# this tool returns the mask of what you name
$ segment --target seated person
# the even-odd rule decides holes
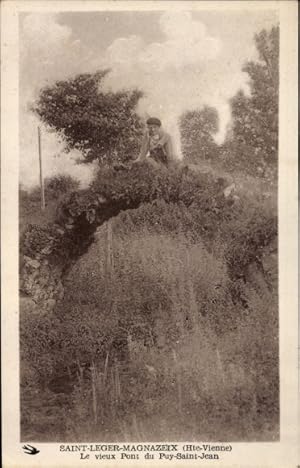
[[[161,122],[159,119],[152,117],[147,120],[147,131],[143,139],[140,154],[136,161],[141,161],[145,160],[148,155],[151,158],[156,162],[162,164],[166,166],[174,159],[173,154],[173,150],[171,138],[169,134],[168,134],[162,129]]]

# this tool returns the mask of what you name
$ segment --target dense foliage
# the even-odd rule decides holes
[[[224,143],[218,147],[213,138],[218,128],[217,109],[206,107],[202,110],[188,111],[181,117],[180,124],[183,155],[187,161],[194,163],[208,159],[213,159],[217,164],[222,165],[228,170],[239,170],[249,174],[265,178],[270,181],[275,181],[277,172],[278,137],[279,74],[279,27],[274,27],[269,31],[263,30],[255,36],[255,43],[259,59],[246,62],[242,70],[248,75],[249,95],[241,90],[231,99],[231,107],[232,121]]]
[[[153,167],[145,162],[130,166],[120,171],[108,167],[100,170],[90,189],[72,193],[60,205],[55,224],[45,228],[38,227],[36,234],[34,225],[24,236],[21,245],[22,251],[25,255],[34,256],[35,252],[43,255],[38,239],[42,237],[48,241],[50,246],[45,255],[51,262],[54,256],[63,258],[67,262],[79,256],[93,240],[93,235],[97,227],[110,218],[117,215],[124,210],[136,208],[142,204],[162,199],[169,203],[180,203],[190,210],[189,215],[204,240],[210,249],[214,239],[218,237],[228,241],[228,245],[233,242],[229,261],[232,266],[240,262],[246,265],[259,256],[259,246],[263,245],[261,240],[266,239],[265,243],[270,242],[276,235],[277,229],[276,216],[267,213],[264,207],[254,203],[252,210],[247,197],[241,197],[237,200],[225,197],[223,193],[225,181],[206,174],[199,174],[189,170],[175,167],[169,170]],[[238,221],[242,223],[237,232],[234,227]],[[242,243],[241,254],[237,254]],[[236,241],[240,235],[240,242]]]
[[[242,212],[239,224],[224,221],[220,228],[225,238],[206,236],[200,226],[208,221],[195,216],[199,207],[158,201],[154,204],[142,204],[139,209],[125,211],[110,221],[111,237],[107,236],[109,227],[106,222],[97,233],[97,240],[71,269],[65,278],[65,296],[52,317],[26,314],[21,322],[22,360],[30,362],[33,375],[30,381],[33,387],[39,385],[51,392],[42,412],[45,421],[49,420],[49,400],[56,394],[69,393],[69,404],[61,403],[68,411],[56,425],[64,440],[99,438],[103,440],[153,440],[168,438],[183,440],[189,433],[189,438],[245,440],[270,440],[274,435],[278,414],[278,360],[276,292],[265,285],[263,292],[257,292],[255,283],[230,277],[230,266],[224,262],[224,249],[234,226],[238,231],[230,244],[245,250],[247,238],[255,237],[248,249],[252,259],[265,241],[261,236],[257,242],[254,232],[263,232],[264,227],[257,217],[251,232]],[[56,435],[49,432],[34,435],[41,440],[55,440]],[[238,302],[232,293],[237,284],[246,303]],[[23,425],[32,426],[32,415],[27,413]],[[255,204],[248,207],[252,213],[258,208]],[[23,395],[32,388],[27,383]],[[266,243],[269,233],[265,225]]]
[[[34,187],[29,190],[25,190],[21,185],[19,188],[19,228],[22,235],[29,225],[44,225],[54,220],[56,216],[57,206],[62,199],[69,193],[79,189],[79,181],[68,175],[57,175],[45,179],[44,183],[45,203],[45,210],[41,212],[41,192],[40,187]]]
[[[258,175],[269,176],[272,172],[276,173],[278,148],[278,121],[279,69],[279,27],[273,27],[268,33],[265,29],[255,36],[255,42],[259,57],[259,61],[248,61],[242,70],[249,75],[250,96],[246,96],[241,90],[232,100],[232,114],[233,120],[232,133],[225,146],[228,152],[234,160],[236,165],[240,167],[245,167],[248,172]]]
[[[206,173],[179,164],[166,168],[147,161],[131,164],[101,165],[89,189],[80,190],[72,179],[60,177],[46,181],[46,191],[55,209],[45,215],[34,213],[40,195],[35,190],[27,196],[21,191],[21,211],[26,223],[21,239],[21,312],[20,316],[22,440],[58,441],[99,440],[105,441],[194,440],[278,441],[279,414],[277,256],[277,228],[276,203],[252,181],[253,191],[242,188],[228,192],[229,176],[221,177],[215,156],[218,150],[233,172],[242,167],[244,175],[255,172],[258,164],[271,168],[276,164],[277,128],[278,55],[278,28],[269,33],[263,32],[255,38],[261,61],[244,66],[250,78],[251,97],[240,93],[232,100],[233,127],[224,145],[217,149],[212,137],[218,126],[216,111],[210,108],[186,113],[181,119],[184,155],[192,163],[208,157],[216,170]],[[139,98],[139,92],[114,94],[98,92],[106,71],[95,75],[84,75],[43,90],[37,108],[39,115],[53,128],[63,133],[70,148],[77,147],[85,153],[86,159],[132,159],[141,125],[133,111]],[[119,107],[123,98],[129,106],[126,116]],[[113,125],[113,112],[122,117]],[[258,123],[264,132],[258,133]]]
[[[61,203],[55,223],[42,227],[31,226],[25,233],[21,243],[22,253],[31,258],[45,259],[56,268],[62,264],[64,273],[64,295],[52,313],[21,313],[22,411],[22,432],[27,439],[55,441],[59,432],[61,440],[79,439],[124,440],[191,439],[223,439],[230,436],[231,440],[270,440],[277,438],[278,410],[278,345],[277,294],[263,272],[263,257],[269,244],[277,238],[276,218],[265,201],[241,193],[238,198],[224,196],[223,190],[227,181],[179,167],[168,170],[144,162],[120,170],[102,167],[89,190],[76,191],[68,195]],[[36,426],[37,411],[26,412],[33,390],[38,388],[41,394],[38,416],[50,430],[29,431]],[[53,410],[61,406],[61,419],[53,419]],[[97,241],[87,250],[94,239],[95,232]]]
[[[105,92],[101,87],[104,78],[109,71],[100,71],[93,74],[82,74],[64,81],[57,81],[55,85],[46,87],[41,90],[39,100],[35,103],[34,110],[45,123],[61,135],[65,140],[69,148],[75,148],[81,150],[85,157],[85,161],[89,162],[95,159],[109,163],[113,160],[127,160],[133,157],[138,151],[143,128],[141,118],[136,114],[135,109],[142,94],[139,90],[112,92]]]
[[[44,192],[46,201],[57,199],[63,195],[79,189],[79,181],[75,179],[69,175],[57,175],[51,177],[45,178],[44,183]],[[25,200],[28,202],[39,202],[41,199],[41,192],[40,187],[35,187],[30,190],[25,190],[20,187],[20,195],[21,201]]]
[[[218,114],[216,109],[206,106],[201,110],[187,111],[180,117],[180,127],[182,146],[182,152],[186,161],[190,163],[196,163],[202,160],[209,160],[217,158],[219,151],[219,147],[215,142],[213,136],[218,130]]]

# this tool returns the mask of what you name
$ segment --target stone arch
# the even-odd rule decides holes
[[[64,274],[75,261],[85,252],[94,240],[94,235],[98,227],[111,218],[118,215],[121,211],[138,208],[141,204],[153,202],[157,199],[162,199],[169,203],[181,203],[185,206],[196,205],[198,210],[210,219],[210,227],[204,226],[199,226],[203,231],[203,236],[207,235],[207,229],[213,230],[225,213],[234,209],[234,199],[224,197],[223,192],[227,182],[225,179],[216,178],[211,174],[202,174],[180,167],[165,168],[155,167],[145,162],[119,169],[109,168],[102,168],[90,189],[74,192],[65,199],[58,208],[55,222],[45,227],[30,225],[22,237],[20,245],[20,289],[22,294],[28,297],[40,308],[50,311],[58,301],[62,299],[64,291],[63,282]],[[270,229],[270,237],[274,237],[274,230]]]

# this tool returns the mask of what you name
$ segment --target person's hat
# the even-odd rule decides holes
[[[158,118],[152,117],[148,119],[146,123],[148,124],[146,125],[156,125],[160,127],[161,126],[161,122]]]

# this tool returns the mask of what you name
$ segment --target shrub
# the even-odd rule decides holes
[[[107,327],[106,321],[115,325],[115,331],[109,329],[109,333],[127,345],[129,335],[144,340],[148,343],[156,339],[157,323],[170,330],[169,339],[170,343],[179,333],[183,333],[186,327],[197,321],[198,312],[189,309],[190,301],[208,315],[214,307],[213,302],[218,300],[226,277],[224,266],[207,253],[201,242],[193,246],[183,235],[171,238],[168,234],[161,235],[146,233],[144,229],[142,237],[140,232],[133,232],[119,238],[118,234],[114,234],[113,243],[113,266],[109,267],[104,232],[100,242],[95,243],[90,250],[72,269],[68,277],[65,299],[60,309],[64,311],[64,320],[72,321],[78,307],[81,311],[97,309],[102,331]],[[219,291],[211,285],[218,285]],[[201,268],[205,263],[205,271]]]
[[[142,120],[135,111],[138,101],[142,96],[142,92],[138,90],[123,90],[115,93],[103,91],[103,81],[109,70],[103,70],[95,73],[89,73],[81,74],[64,81],[58,81],[52,86],[44,87],[41,91],[39,98],[34,104],[33,109],[46,125],[56,131],[65,141],[68,149],[79,149],[83,154],[86,162],[96,159],[102,162],[110,163],[116,160],[127,160],[139,151],[139,145],[143,130]]]
[[[21,368],[29,365],[33,372],[32,379],[36,377],[41,385],[48,383],[55,370],[62,362],[60,348],[62,341],[60,322],[58,318],[41,313],[28,313],[20,315],[20,330]]]
[[[199,163],[206,160],[217,159],[219,152],[219,148],[214,140],[213,135],[217,133],[219,124],[217,109],[206,106],[203,109],[199,110],[185,112],[180,119],[180,127],[182,147],[182,151],[186,162],[191,163]]]
[[[46,178],[44,182],[45,196],[46,201],[56,199],[66,194],[79,189],[79,181],[68,175],[59,175]],[[40,202],[41,196],[40,188],[36,187],[26,192],[23,190],[21,190],[20,195],[25,202],[27,200],[31,202]]]
[[[231,131],[223,148],[223,153],[225,157],[225,164],[235,168],[242,169],[246,173],[252,174],[258,177],[263,177],[270,181],[275,181],[277,177],[278,139],[278,112],[279,72],[279,29],[277,25],[268,31],[264,30],[255,35],[255,43],[259,58],[257,62],[251,61],[246,63],[242,70],[248,74],[251,95],[247,97],[241,89],[231,100],[233,122]]]
[[[257,230],[265,230],[266,242],[276,235],[276,217],[271,214],[265,214],[266,210],[257,203],[252,204],[258,212],[249,207],[249,200],[242,196],[236,201],[231,197],[227,198],[223,196],[224,180],[215,179],[213,175],[201,174],[176,168],[171,168],[167,171],[162,168],[154,168],[145,163],[141,163],[118,173],[111,168],[102,169],[97,176],[90,189],[74,192],[64,200],[60,207],[56,220],[64,229],[62,236],[55,237],[53,248],[57,255],[69,260],[78,257],[84,253],[92,241],[92,237],[97,227],[112,217],[117,216],[121,211],[138,208],[140,205],[162,199],[168,203],[179,203],[185,206],[190,212],[186,219],[190,218],[188,225],[195,224],[207,248],[211,251],[215,247],[217,239],[222,239],[223,243],[230,238],[232,233],[237,231],[237,224],[244,224],[246,239],[252,239],[252,224],[251,216],[256,217]],[[260,227],[258,219],[261,212],[265,216],[267,223],[263,220]],[[29,231],[25,237],[29,241],[28,237],[34,234],[34,228],[31,235]],[[49,226],[49,233],[52,238],[53,227]],[[259,257],[259,248],[255,252]],[[257,241],[253,240],[253,244],[258,245]],[[47,238],[47,227],[44,234]],[[245,258],[251,259],[251,255]]]
[[[32,315],[21,324],[22,360],[25,365],[32,361],[38,381],[49,389],[53,381],[62,380],[70,379],[70,407],[66,413],[66,403],[62,403],[62,421],[57,421],[57,431],[74,440],[96,438],[103,440],[143,440],[188,439],[247,440],[276,438],[278,419],[278,360],[277,297],[273,290],[258,294],[244,275],[249,263],[260,262],[264,248],[277,234],[276,218],[266,201],[243,194],[237,199],[223,197],[223,184],[208,175],[197,175],[172,169],[168,173],[137,165],[133,170],[118,174],[110,168],[101,171],[90,190],[75,192],[62,203],[60,214],[63,220],[73,219],[77,228],[61,238],[56,232],[57,226],[29,229],[27,240],[23,244],[23,252],[31,256],[43,250],[50,235],[65,256],[63,262],[70,268],[70,251],[78,261],[64,275],[65,297],[52,316]],[[97,240],[85,255],[83,244],[95,234]],[[90,221],[87,216],[93,208],[95,217]]]

